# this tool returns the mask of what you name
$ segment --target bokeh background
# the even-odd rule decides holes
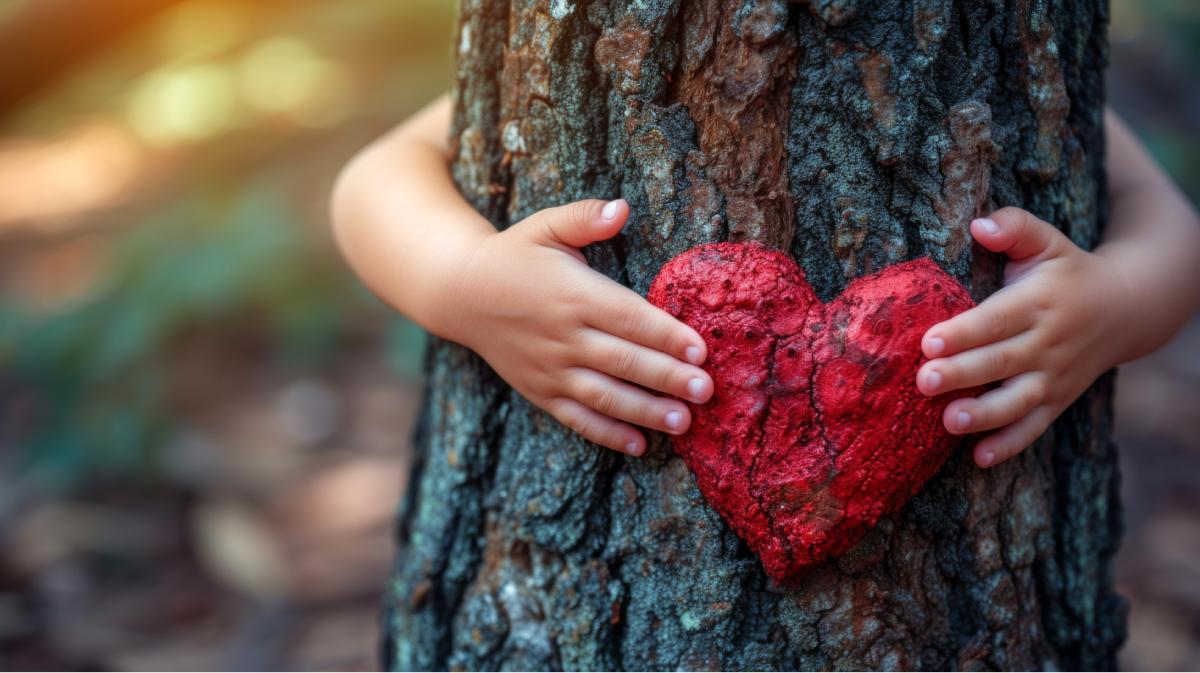
[[[454,0],[0,0],[0,668],[155,669],[371,669],[377,665],[378,607],[392,553],[391,518],[405,484],[409,437],[418,400],[423,335],[356,284],[333,251],[326,222],[326,196],[339,167],[360,147],[449,86]],[[1162,352],[1121,369],[1117,429],[1123,452],[1128,531],[1118,567],[1121,590],[1132,600],[1131,635],[1121,663],[1133,669],[1200,669],[1200,323],[1196,321]],[[1113,0],[1111,100],[1195,201],[1200,189],[1200,2]]]

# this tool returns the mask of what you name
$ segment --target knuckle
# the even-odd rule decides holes
[[[676,381],[682,382],[688,377],[687,372],[683,370],[677,370],[671,367],[664,367],[655,375],[655,388],[664,391],[670,390],[676,387]],[[680,388],[685,387],[680,384]]]
[[[558,234],[556,230],[556,220],[551,213],[543,211],[533,214],[527,221],[533,231],[530,232],[546,241],[554,241],[558,239]]]
[[[574,412],[564,405],[559,405],[559,413],[555,416],[564,427],[584,437],[590,438],[594,432],[594,424],[586,415]]]
[[[591,395],[591,406],[597,411],[603,414],[611,416],[617,408],[619,401],[617,392],[608,387],[603,386],[596,389]]]
[[[563,283],[561,291],[561,305],[565,313],[569,313],[574,316],[580,311],[593,309],[595,302],[595,292],[590,290],[585,277],[573,277],[568,281]]]
[[[980,400],[976,403],[962,406],[972,415],[972,426],[984,429],[994,428],[1008,423],[1009,412],[1000,405],[993,404],[985,400]]]
[[[1030,299],[1030,303],[1034,311],[1039,314],[1043,314],[1052,310],[1055,306],[1055,302],[1050,292],[1038,288],[1033,290]]]
[[[1023,212],[1021,209],[1015,206],[1006,206],[1001,208],[994,213],[993,217],[1002,217],[1007,219],[1011,219]]]
[[[588,329],[584,324],[571,320],[562,320],[561,322],[566,323],[560,337],[556,342],[557,346],[556,353],[558,357],[556,361],[561,362],[567,362],[578,359],[581,352],[585,352],[590,344]]]
[[[647,427],[652,427],[662,430],[668,430],[665,420],[667,414],[674,411],[681,412],[685,423],[690,422],[690,416],[686,406],[665,397],[654,396],[648,400],[646,404],[640,406],[639,412],[641,417],[641,424]]]
[[[618,446],[615,440],[620,438],[619,422],[614,419],[607,418],[597,420],[592,429],[591,437],[594,442],[605,446],[614,447]]]
[[[553,415],[552,400],[544,383],[542,377],[538,376],[526,381],[524,386],[518,386],[514,385],[518,392],[535,405],[541,407]]]
[[[618,322],[624,333],[631,334],[639,333],[644,323],[643,314],[640,307],[635,305],[628,305],[620,308],[617,316]]]
[[[1015,407],[1012,415],[1019,417],[1028,413],[1038,405],[1039,400],[1034,391],[1027,389],[1018,394]]]
[[[1060,332],[1057,328],[1049,327],[1039,330],[1033,341],[1037,348],[1032,355],[1032,360],[1043,366],[1051,366],[1055,363],[1063,362],[1064,352],[1070,350],[1067,346],[1070,335]],[[1067,356],[1068,360],[1072,358]]]
[[[545,400],[543,404],[543,408],[564,425],[570,425],[572,415],[569,406],[564,397],[555,396]]]
[[[556,381],[562,392],[559,396],[578,402],[584,402],[587,392],[587,380],[584,375],[585,369],[581,366],[574,366],[565,369],[555,375]]]
[[[1007,436],[1001,441],[997,442],[993,448],[997,456],[997,462],[1001,462],[1010,458],[1029,445],[1025,432],[1020,434],[1011,434]]]
[[[1046,400],[1047,391],[1045,382],[1039,378],[1035,378],[1029,384],[1024,394],[1022,408],[1028,411],[1032,410],[1041,404]]]
[[[1005,335],[1009,322],[1007,311],[1000,310],[994,310],[986,313],[985,322],[985,329],[990,340],[999,340]]]
[[[1054,419],[1054,416],[1047,416],[1043,414],[1040,420],[1029,428],[1021,448],[1028,446],[1034,443],[1047,431]],[[1048,408],[1040,407],[1035,411],[1040,412],[1048,411]]]
[[[571,430],[584,437],[590,440],[593,440],[595,429],[594,424],[588,419],[581,416],[574,416],[568,426]]]
[[[621,378],[627,379],[631,379],[637,374],[640,364],[640,358],[637,352],[630,348],[620,348],[612,356],[612,364],[615,374]]]
[[[1011,223],[1023,232],[1029,225],[1030,214],[1026,211],[1020,208],[1013,206],[1006,206],[995,213],[994,218],[1000,218]]]
[[[547,408],[556,419],[565,427],[572,431],[582,435],[586,435],[589,428],[589,423],[587,419],[580,414],[572,412],[569,405],[565,404],[562,399],[553,399],[548,402]]]
[[[592,205],[592,201],[578,201],[573,203],[569,207],[568,212],[570,223],[575,226],[584,226],[591,220]]]
[[[1001,348],[991,349],[988,359],[988,368],[991,373],[998,376],[1008,371],[1012,360],[1010,353],[1007,349]]]
[[[562,403],[560,398],[563,393],[561,385],[557,382],[556,377],[554,372],[547,371],[539,374],[532,382],[530,386],[531,393],[536,397],[547,400],[552,400],[557,407],[561,407]]]

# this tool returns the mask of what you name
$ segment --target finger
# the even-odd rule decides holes
[[[680,401],[657,397],[648,392],[598,371],[582,368],[575,368],[567,375],[566,392],[574,399],[585,404],[601,414],[640,426],[675,434],[680,434],[686,431],[690,422],[690,414],[685,404]]]
[[[994,212],[989,217],[973,220],[970,227],[973,237],[984,247],[994,252],[1006,254],[1010,259],[1018,261],[1040,256],[1051,255],[1063,248],[1061,244],[1069,240],[1053,226],[1022,209],[1014,207],[1006,207]]]
[[[639,456],[644,453],[646,444],[643,434],[628,424],[620,422],[599,413],[579,402],[568,398],[555,398],[547,403],[546,408],[560,423],[592,442],[601,446],[633,456]]]
[[[922,394],[933,395],[994,382],[1029,370],[1029,354],[1031,346],[1027,338],[1017,337],[963,352],[948,358],[942,358],[926,362],[918,371],[917,384]]]
[[[1029,309],[1029,302],[1019,288],[1003,288],[976,307],[955,316],[928,329],[922,340],[922,350],[927,358],[945,357],[1009,338],[1030,328],[1034,322],[1034,312]]]
[[[1017,422],[1043,403],[1045,396],[1045,386],[1042,374],[1035,372],[1027,372],[1005,380],[1000,387],[986,392],[977,398],[964,398],[950,402],[944,413],[944,423],[947,430],[953,434],[963,434],[994,429]]]
[[[649,302],[635,292],[614,282],[609,282],[596,298],[597,310],[585,319],[589,327],[673,356],[686,362],[698,365],[703,362],[707,354],[705,342],[695,330]]]
[[[1036,441],[1045,431],[1057,416],[1057,410],[1047,406],[1039,406],[1019,421],[981,440],[974,449],[974,457],[977,465],[984,468],[997,465],[1015,456]]]
[[[648,388],[702,404],[710,398],[713,391],[713,383],[710,376],[703,370],[696,366],[685,364],[665,353],[638,345],[603,332],[590,330],[581,350],[584,355],[582,363],[591,368]]]
[[[623,199],[613,201],[585,200],[543,210],[529,217],[518,226],[526,226],[543,242],[570,248],[580,248],[595,242],[609,239],[620,231],[629,214],[629,206]]]

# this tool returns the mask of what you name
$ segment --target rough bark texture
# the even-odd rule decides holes
[[[853,278],[907,259],[930,256],[982,299],[999,286],[1001,260],[970,244],[968,220],[998,205],[1020,205],[1060,227],[1084,248],[1096,245],[1104,220],[1102,108],[1107,8],[1103,0],[861,0],[462,0],[458,50],[455,176],[465,196],[500,229],[544,207],[583,198],[622,196],[634,207],[632,219],[618,240],[586,250],[592,266],[644,294],[662,263],[694,245],[721,240],[757,240],[792,254],[824,301],[834,296]],[[1115,449],[1110,438],[1112,378],[1107,375],[1066,412],[1034,448],[996,469],[978,470],[965,445],[906,507],[845,554],[786,590],[767,581],[759,562],[702,499],[691,474],[658,436],[644,459],[626,459],[583,442],[511,391],[474,354],[436,340],[429,350],[426,406],[417,436],[417,462],[399,524],[400,551],[387,605],[385,665],[402,669],[989,668],[1110,668],[1124,635],[1124,602],[1112,591],[1111,562],[1121,532]]]

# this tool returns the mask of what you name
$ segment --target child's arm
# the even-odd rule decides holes
[[[680,401],[651,394],[640,386],[702,403],[712,395],[713,381],[699,366],[707,356],[704,342],[694,330],[652,305],[636,293],[588,267],[578,248],[617,235],[629,214],[625,202],[584,201],[542,211],[500,233],[460,196],[449,175],[447,137],[452,107],[445,96],[360,153],[344,170],[333,193],[332,219],[338,244],[356,273],[379,297],[435,334],[459,342],[480,354],[517,392],[593,442],[636,456],[645,450],[645,438],[632,424],[678,434],[690,425],[689,408]]]
[[[971,233],[982,246],[1011,258],[1005,270],[1005,287],[975,308],[929,329],[921,345],[930,360],[917,372],[917,388],[930,395],[998,381],[1003,384],[977,398],[957,399],[947,407],[943,422],[951,433],[964,434],[1001,428],[976,444],[974,458],[982,468],[1005,461],[1031,444],[1100,374],[1114,366],[1146,354],[1165,343],[1200,305],[1200,221],[1193,209],[1114,112],[1106,111],[1107,166],[1112,218],[1103,243],[1091,253],[1081,250],[1052,226],[1017,208],[1005,208],[971,223]]]

